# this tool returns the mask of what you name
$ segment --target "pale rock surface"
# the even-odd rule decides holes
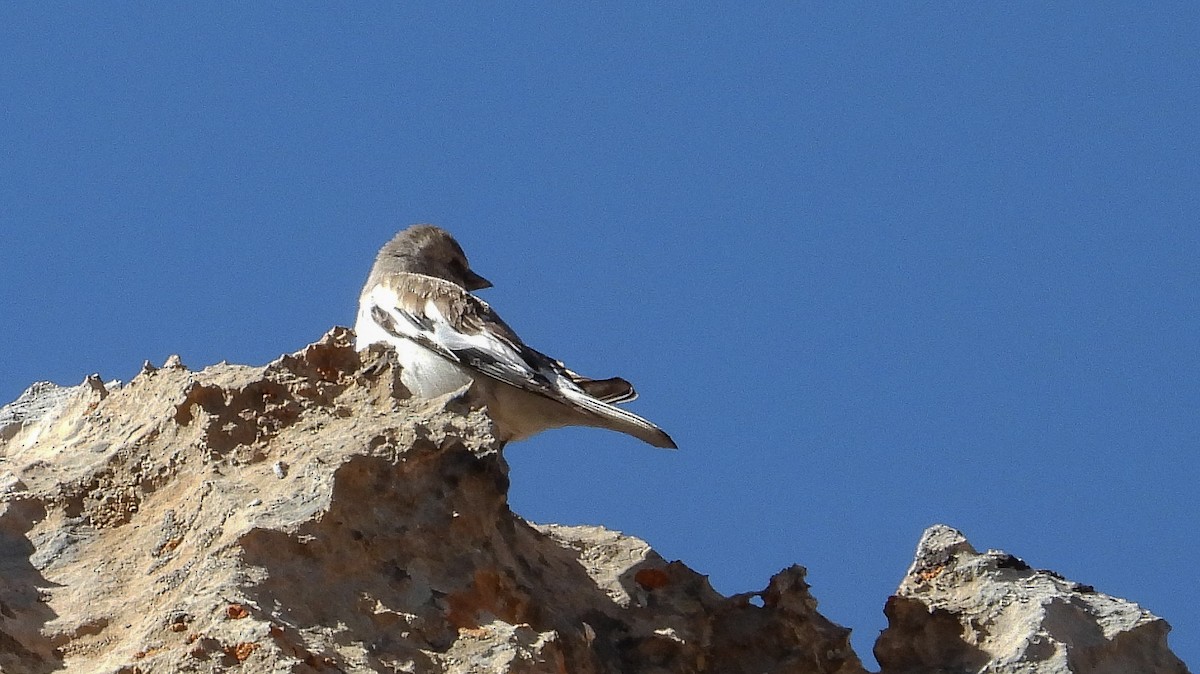
[[[864,672],[844,630],[818,614],[799,566],[780,571],[762,592],[724,598],[681,562],[667,562],[639,540],[597,527],[534,526],[512,513],[507,504],[507,468],[485,412],[466,397],[421,401],[409,397],[383,350],[353,351],[351,332],[337,327],[321,341],[261,368],[223,364],[192,373],[174,357],[160,370],[148,366],[128,385],[103,385],[97,376],[72,389],[40,384],[0,414],[0,670],[6,674],[206,672],[471,672],[570,673],[776,672],[858,674]]]
[[[384,351],[354,352],[351,332],[337,327],[317,343],[263,367],[222,364],[192,373],[174,356],[160,370],[149,365],[127,386],[92,376],[75,388],[40,382],[0,412],[0,673],[298,672],[738,673],[865,674],[842,629],[819,615],[799,565],[782,570],[762,592],[723,597],[682,563],[665,561],[640,540],[597,527],[532,526],[507,508],[507,468],[485,412],[464,396],[422,402],[409,396]],[[1184,674],[1187,668],[1166,648],[1167,623],[1134,605],[1029,566],[1002,552],[977,553],[958,531],[939,525],[926,531],[909,574],[885,608],[890,624],[874,648],[884,674],[967,672],[1040,674],[1054,672]]]
[[[883,674],[934,674],[944,672],[975,672],[989,674],[1187,674],[1187,668],[1167,647],[1168,624],[1133,603],[1099,593],[1094,588],[1067,580],[1050,571],[1032,569],[1022,560],[1000,551],[977,552],[959,531],[937,524],[923,534],[913,563],[898,590],[884,608],[890,623],[873,648]]]

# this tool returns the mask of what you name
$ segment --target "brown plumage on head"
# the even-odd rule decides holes
[[[491,287],[493,283],[471,270],[464,252],[455,239],[446,231],[433,225],[421,224],[412,226],[400,232],[382,247],[377,257],[375,272],[382,276],[393,273],[403,272],[423,274],[452,282],[470,291]]]

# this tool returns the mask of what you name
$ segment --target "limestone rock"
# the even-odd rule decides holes
[[[359,354],[348,329],[336,328],[315,344],[260,368],[221,363],[194,373],[175,355],[160,369],[148,365],[126,386],[92,376],[74,388],[38,383],[0,411],[0,673],[293,672],[730,673],[866,674],[848,643],[849,632],[819,615],[800,566],[784,569],[760,592],[723,597],[684,563],[664,560],[644,542],[603,528],[529,524],[507,508],[508,468],[485,411],[466,393],[430,401],[412,398],[403,387],[388,352],[376,346]],[[1004,552],[977,553],[959,532],[941,525],[926,531],[909,574],[885,609],[891,623],[874,649],[884,673],[989,672],[1187,673],[1185,666],[1166,649],[1167,623],[1136,606],[1029,566]]]
[[[533,526],[512,513],[507,506],[507,468],[485,412],[466,395],[422,402],[409,396],[384,350],[354,351],[349,331],[337,327],[317,343],[262,367],[221,364],[193,373],[175,359],[160,369],[147,367],[127,385],[38,386],[0,414],[0,672],[19,674],[58,672],[483,672],[560,673],[781,672],[855,674],[865,672],[848,644],[848,631],[818,615],[800,566],[783,570],[762,592],[723,598],[683,563],[665,561],[642,541],[597,527]]]
[[[1186,674],[1188,668],[1167,649],[1168,623],[1132,603],[1097,592],[1094,588],[1067,580],[1052,572],[1032,569],[1021,559],[1000,551],[977,552],[960,532],[940,524],[927,529],[919,544],[915,559],[895,596],[888,600],[885,611],[890,623],[873,648],[883,674],[932,674],[942,672],[976,672],[992,674],[1160,674]]]

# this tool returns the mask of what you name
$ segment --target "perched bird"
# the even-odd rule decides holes
[[[559,362],[527,346],[489,305],[468,292],[490,287],[491,283],[470,269],[464,251],[448,232],[431,225],[415,225],[398,233],[379,252],[361,294],[355,329],[357,350],[378,342],[394,347],[401,369],[401,382],[416,396],[431,398],[472,387],[484,399],[501,440],[520,440],[547,429],[576,425],[604,428],[631,435],[657,447],[676,448],[671,438],[651,422],[613,405],[636,398],[634,388],[622,378],[594,380],[576,374]]]

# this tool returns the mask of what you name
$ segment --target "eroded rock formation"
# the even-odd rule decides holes
[[[724,598],[682,563],[665,561],[642,541],[597,527],[532,526],[507,508],[507,469],[487,415],[467,397],[422,401],[409,397],[384,351],[354,352],[349,331],[338,328],[302,351],[260,368],[223,364],[192,373],[174,357],[160,369],[148,365],[128,386],[91,377],[75,388],[39,383],[0,411],[0,672],[15,674],[59,672],[305,672],[736,673],[863,674],[843,629],[819,615],[799,565],[780,571],[762,592]],[[994,550],[978,554],[958,531],[938,525],[924,533],[911,569],[885,609],[891,623],[874,648],[883,674],[986,673],[1185,674],[1187,668],[1166,648],[1167,623],[1129,602],[1110,597]]]
[[[54,672],[575,672],[785,672],[855,674],[864,671],[848,643],[848,631],[818,615],[801,567],[785,569],[758,595],[721,596],[682,563],[665,561],[641,541],[596,527],[534,526],[513,514],[507,506],[507,468],[485,413],[466,399],[415,400],[407,394],[383,351],[354,352],[348,330],[335,329],[321,341],[261,368],[222,364],[194,373],[172,358],[161,370],[148,366],[128,385],[103,384],[97,376],[70,390],[42,385],[0,412],[0,672],[19,674]]]
[[[888,600],[885,611],[890,623],[873,648],[883,674],[924,674],[942,671],[996,674],[1187,674],[1186,666],[1167,649],[1168,624],[1135,604],[1097,592],[1094,588],[1067,580],[1050,571],[1033,569],[1021,559],[1000,551],[977,552],[959,531],[940,524],[924,532],[914,561],[896,594]]]

